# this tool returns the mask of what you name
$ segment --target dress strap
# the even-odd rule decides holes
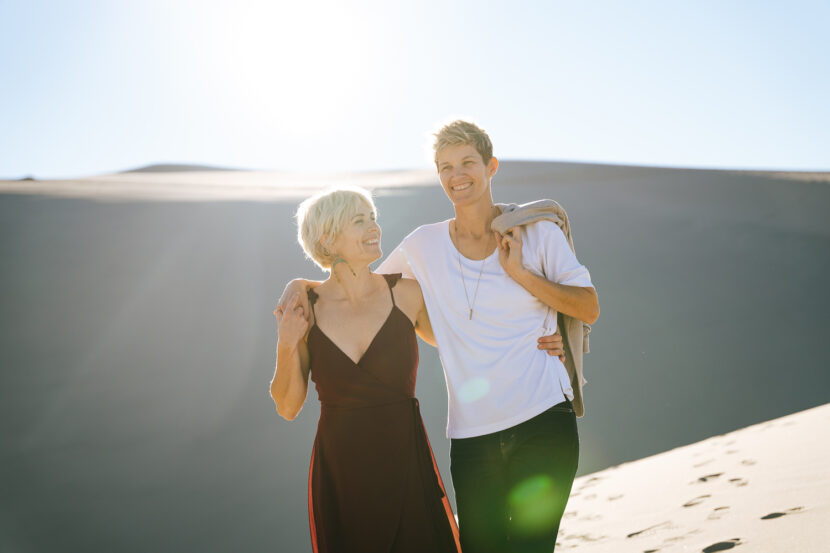
[[[316,323],[316,314],[314,310],[314,306],[319,297],[319,296],[313,288],[308,288],[307,292],[307,296],[314,316],[314,320]]]
[[[385,278],[387,284],[389,287],[390,295],[392,299],[393,305],[394,306],[396,305],[394,295],[392,289],[400,279],[402,276],[401,272],[396,274],[385,274],[381,275]]]

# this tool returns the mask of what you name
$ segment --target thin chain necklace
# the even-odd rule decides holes
[[[460,254],[458,254],[458,260],[460,272],[461,272],[462,282],[464,289],[466,301],[469,309],[469,320],[472,320],[473,314],[473,308],[477,297],[477,293],[481,277],[483,270],[484,263],[486,259],[481,260],[481,264],[480,269],[476,283],[473,300],[471,305],[468,295],[466,284],[464,277],[463,269],[461,263]]]
[[[481,259],[480,270],[477,278],[472,305],[470,302],[465,281],[463,268],[461,262],[461,258],[460,253],[456,247],[456,249],[458,262],[465,294],[465,297],[469,311],[469,320],[472,320],[475,302],[476,302],[478,288],[479,286],[484,264],[487,258]]]

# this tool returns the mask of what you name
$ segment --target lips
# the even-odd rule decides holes
[[[452,186],[451,187],[452,191],[456,192],[465,190],[471,187],[472,187],[472,182],[467,182],[465,183]]]

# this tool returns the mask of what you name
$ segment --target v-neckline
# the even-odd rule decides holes
[[[317,323],[316,318],[313,327],[317,329],[320,334],[342,355],[354,365],[359,366],[376,342],[378,337],[388,324],[394,311],[396,310],[401,311],[395,303],[394,303],[388,315],[372,339],[369,345],[357,361],[354,360],[320,328]],[[409,318],[404,315],[408,322]]]

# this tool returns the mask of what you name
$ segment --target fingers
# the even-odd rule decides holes
[[[496,241],[497,248],[502,252],[504,251],[503,239],[503,235],[495,231],[494,232],[494,237]]]
[[[285,317],[287,314],[297,314],[304,318],[304,310],[302,305],[297,305],[299,300],[299,293],[294,293],[287,302],[286,304],[280,304],[273,312],[279,324]]]
[[[543,344],[540,344],[536,346],[538,349],[543,350],[548,354],[552,356],[562,356],[564,353],[564,349],[560,346],[547,346]]]
[[[521,230],[517,227],[511,227],[507,232],[508,235],[519,244],[523,244]]]
[[[505,234],[503,238],[502,243],[503,247],[510,248],[510,249],[515,248],[520,248],[522,244],[520,240],[517,239],[512,236]]]
[[[557,343],[561,345],[563,341],[561,336],[558,332],[550,335],[543,336],[537,339],[537,342],[542,343]]]
[[[298,294],[294,292],[286,302],[280,301],[278,305],[273,312],[275,317],[279,318],[283,316],[285,312],[292,311],[296,306]]]
[[[545,350],[546,353],[551,356],[556,356],[560,357],[560,360],[564,359],[564,351],[562,337],[559,333],[543,336],[537,339],[537,345],[538,349]]]

